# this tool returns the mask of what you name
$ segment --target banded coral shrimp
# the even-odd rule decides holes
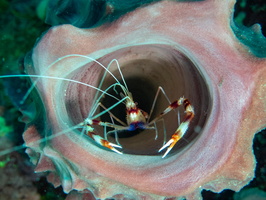
[[[90,115],[86,118],[84,122],[78,123],[79,126],[83,126],[88,127],[81,132],[86,131],[92,139],[102,146],[106,146],[116,152],[121,153],[112,147],[121,148],[117,139],[117,136],[115,136],[115,141],[119,144],[108,143],[107,136],[110,133],[119,131],[134,131],[138,129],[155,129],[156,135],[155,140],[158,136],[156,124],[160,119],[164,124],[163,116],[172,110],[184,104],[186,114],[189,113],[181,124],[179,122],[179,128],[177,128],[174,134],[169,142],[165,144],[165,128],[163,123],[164,135],[164,145],[159,150],[159,152],[165,148],[170,145],[163,157],[165,157],[180,138],[182,138],[188,128],[190,122],[193,118],[194,114],[193,108],[190,104],[188,100],[184,98],[180,98],[169,105],[161,114],[150,121],[151,115],[153,110],[160,91],[164,94],[169,104],[170,101],[161,86],[159,86],[152,105],[149,115],[144,111],[137,107],[137,103],[133,101],[133,97],[129,90],[124,78],[118,62],[116,59],[113,60],[109,63],[107,68],[105,67],[99,62],[87,56],[74,54],[72,55],[68,55],[56,61],[49,66],[47,70],[62,59],[72,57],[79,57],[91,60],[95,62],[105,70],[105,72],[98,87],[98,89],[92,86],[84,84],[80,82],[76,81],[78,83],[82,85],[88,86],[96,90],[103,93],[98,97],[98,93],[96,94],[93,102],[95,102],[91,110],[93,111],[90,113],[94,113],[100,104],[104,110],[100,114],[96,115],[96,118],[108,113],[113,123],[108,122],[104,122],[97,120]],[[119,105],[120,103],[124,103],[126,108],[126,123],[123,122],[116,117],[110,110]],[[114,129],[106,134],[104,134],[104,141],[103,136],[99,136],[93,133],[93,129],[90,125],[99,125],[105,127],[110,127]],[[107,108],[100,102],[102,99],[104,94],[107,94],[117,101],[117,102]],[[117,82],[112,84],[104,91],[100,90],[104,80],[107,73]],[[123,84],[117,79],[113,73],[109,71],[109,67],[110,67],[112,63],[115,63],[118,71],[121,77]],[[26,76],[30,76],[33,78],[46,78],[75,82],[74,80],[63,78],[42,75],[38,76],[30,75],[24,75]],[[120,95],[120,99],[109,94],[106,92],[112,88],[114,89],[115,93]],[[120,93],[116,91],[115,87],[119,87],[122,91]],[[113,119],[114,119],[122,125],[119,125],[114,123]],[[32,84],[34,85],[37,83],[38,79]],[[72,128],[76,128],[74,125]]]

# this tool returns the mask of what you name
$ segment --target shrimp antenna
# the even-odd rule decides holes
[[[66,58],[75,57],[79,57],[88,59],[98,64],[115,79],[116,82],[120,84],[120,82],[118,80],[110,70],[102,64],[98,61],[95,59],[85,55],[75,54],[71,54],[67,55],[57,59],[57,60],[51,63],[47,68],[44,73],[49,70],[52,66],[64,59]],[[23,104],[29,95],[36,85],[38,81],[42,76],[40,75],[37,80],[35,80],[27,92],[24,96],[22,100],[21,99],[20,104]],[[112,64],[112,61],[111,62]]]
[[[87,86],[105,94],[117,100],[118,101],[119,101],[121,100],[116,97],[92,85],[88,84],[78,81],[72,79],[56,77],[50,76],[34,75],[3,75],[5,76],[1,76],[0,78],[4,78],[21,77],[28,77],[43,78],[59,80],[71,82],[76,83]]]

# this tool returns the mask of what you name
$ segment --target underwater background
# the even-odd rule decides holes
[[[24,57],[33,47],[37,39],[52,25],[64,24],[69,23],[82,28],[87,28],[96,27],[106,23],[110,23],[128,12],[148,3],[157,2],[154,0],[111,0],[85,1],[88,2],[86,7],[81,7],[74,1],[56,1],[42,0],[0,0],[0,35],[1,39],[0,44],[0,75],[9,74],[23,74],[23,70]],[[24,150],[13,152],[5,156],[0,157],[0,200],[28,200],[42,199],[41,200],[65,199],[66,195],[62,191],[60,187],[56,189],[46,181],[46,174],[34,174],[34,168]],[[24,123],[21,122],[21,114],[18,110],[27,106],[28,100],[22,106],[19,103],[30,85],[27,79],[5,79],[1,80],[0,89],[0,151],[9,148],[23,144],[22,135],[24,128]],[[204,200],[240,200],[250,193],[259,193],[266,192],[266,132],[265,130],[255,135],[253,147],[257,162],[256,172],[256,178],[243,188],[240,192],[236,193],[230,190],[225,190],[218,194],[207,191],[203,191],[202,195]],[[264,36],[266,36],[266,0],[238,0],[235,6],[234,20],[237,26],[250,26],[256,23],[261,25]],[[105,10],[107,4],[111,4],[114,8],[115,12],[109,13]],[[260,57],[266,57],[266,45],[260,51]],[[60,9],[60,14],[54,15]],[[71,7],[71,12],[65,12],[70,10]]]

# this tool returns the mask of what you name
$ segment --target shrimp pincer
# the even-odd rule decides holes
[[[119,145],[117,145],[106,140],[102,137],[94,132],[94,127],[93,129],[92,125],[100,125],[105,126],[105,123],[102,122],[97,120],[91,120],[87,119],[86,118],[85,123],[81,123],[80,125],[85,126],[86,134],[97,143],[102,146],[107,148],[119,154],[124,154],[113,147],[119,148],[123,148]]]
[[[175,101],[166,108],[160,115],[161,116],[165,115],[166,114],[172,110],[182,105],[184,106],[185,110],[185,116],[183,121],[176,130],[169,141],[160,148],[158,152],[160,152],[166,148],[167,147],[168,147],[167,150],[162,157],[163,158],[168,154],[175,145],[185,134],[189,127],[190,122],[191,122],[195,115],[193,107],[190,103],[189,100],[183,97],[179,98],[181,99]]]

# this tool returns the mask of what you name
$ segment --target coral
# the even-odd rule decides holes
[[[255,133],[265,127],[265,92],[266,60],[254,56],[247,47],[237,40],[230,26],[234,1],[170,2],[166,1],[139,9],[110,24],[93,29],[79,29],[69,25],[55,27],[45,34],[33,51],[32,60],[27,66],[27,74],[48,75],[64,78],[68,77],[96,86],[100,81],[104,70],[90,60],[78,55],[89,55],[107,66],[114,57],[118,60],[128,82],[133,79],[131,86],[138,85],[133,93],[143,92],[139,99],[144,97],[150,101],[154,97],[153,89],[147,89],[145,84],[141,84],[143,79],[150,83],[154,87],[163,86],[171,99],[178,98],[182,95],[188,96],[195,108],[196,117],[190,129],[190,136],[198,135],[189,145],[175,151],[164,160],[157,152],[157,145],[148,134],[142,133],[132,140],[122,143],[124,154],[118,155],[98,146],[87,138],[81,137],[72,126],[84,120],[88,115],[95,93],[92,89],[59,80],[39,79],[37,87],[46,111],[41,121],[30,124],[24,134],[24,138],[29,148],[28,153],[37,163],[36,171],[51,171],[47,179],[56,186],[61,185],[66,193],[72,190],[90,190],[96,198],[110,198],[119,195],[134,199],[145,197],[149,199],[162,199],[170,197],[193,199],[201,199],[200,191],[204,189],[219,192],[226,188],[237,191],[250,182],[254,176],[255,161],[252,149],[252,141]],[[45,135],[52,133],[54,137],[47,137],[47,145],[39,145],[38,141]],[[164,120],[173,122],[166,126],[173,129],[175,120]],[[165,107],[159,103],[157,113]],[[111,80],[107,78],[107,87],[111,84]],[[116,73],[115,68],[110,68],[111,72]],[[47,125],[40,128],[40,123]],[[67,134],[58,134],[62,131]]]

